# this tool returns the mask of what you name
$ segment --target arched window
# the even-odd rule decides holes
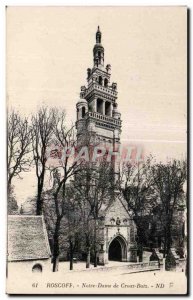
[[[41,273],[42,271],[42,265],[40,264],[35,264],[32,268],[32,272],[36,272]]]
[[[107,101],[105,103],[105,115],[110,116],[111,116],[111,103]]]
[[[103,100],[101,99],[97,99],[97,112],[101,114],[103,114]]]
[[[85,114],[85,107],[82,107],[82,118],[84,118]]]
[[[91,105],[89,102],[88,108],[89,112],[94,112],[94,107],[93,102]]]
[[[108,85],[108,79],[106,77],[104,80],[104,86],[107,87]]]
[[[103,82],[102,76],[99,76],[99,84],[102,85],[102,80]]]

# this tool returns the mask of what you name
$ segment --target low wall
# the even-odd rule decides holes
[[[36,265],[41,265],[42,269],[42,273],[46,272],[50,272],[52,271],[52,267],[51,260],[50,258],[48,259],[34,260],[18,261],[14,261],[8,262],[7,266],[8,274],[8,275],[17,271],[18,275],[21,271],[21,273],[25,273],[24,272],[28,274],[31,272],[32,274],[32,268]]]

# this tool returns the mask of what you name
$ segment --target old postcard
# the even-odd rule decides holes
[[[7,143],[7,294],[90,294],[94,295],[151,294],[187,294],[188,268],[187,189],[187,8],[182,6],[129,7],[16,7],[8,6],[6,10],[6,39]]]

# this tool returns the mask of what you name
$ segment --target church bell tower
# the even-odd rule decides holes
[[[104,65],[104,48],[102,45],[102,35],[99,26],[96,33],[96,43],[93,49],[93,67],[87,69],[87,82],[86,86],[81,86],[80,97],[76,105],[77,111],[77,119],[76,123],[77,133],[77,140],[79,145],[84,144],[84,140],[85,136],[91,137],[94,136],[94,141],[99,142],[99,145],[106,146],[104,150],[111,148],[115,154],[120,144],[121,124],[121,115],[118,110],[117,97],[117,84],[114,82],[111,83],[111,64]],[[113,256],[116,251],[118,251],[119,260],[135,262],[137,261],[137,252],[135,244],[135,225],[126,208],[127,204],[124,199],[120,199],[117,195],[115,190],[114,201],[105,211],[104,219],[99,225],[99,229],[98,233],[101,241],[101,249],[98,256],[99,264],[104,265],[110,260],[118,260]],[[115,183],[119,176],[119,162],[118,164],[112,159],[114,169]]]
[[[114,82],[111,83],[111,64],[104,65],[104,48],[102,45],[102,34],[98,25],[98,28],[96,34],[96,43],[93,49],[93,67],[87,69],[87,86],[81,86],[80,98],[76,104],[77,112],[77,119],[76,123],[77,133],[77,138],[79,142],[83,135],[88,133],[93,133],[97,138],[98,142],[107,145],[112,145],[113,149],[114,146],[120,144],[121,125],[121,115],[118,110],[117,99],[117,84]]]

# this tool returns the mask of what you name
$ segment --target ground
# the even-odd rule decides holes
[[[90,269],[85,269],[85,263],[75,263],[73,272],[69,270],[69,262],[61,262],[59,268],[59,272],[41,273],[18,274],[18,272],[12,273],[7,286],[7,292],[12,293],[55,294],[136,294],[186,294],[186,278],[185,273],[181,272],[152,271],[150,272],[134,273],[130,274],[129,264],[124,262],[110,262],[107,267],[99,267],[95,268],[92,265]]]

